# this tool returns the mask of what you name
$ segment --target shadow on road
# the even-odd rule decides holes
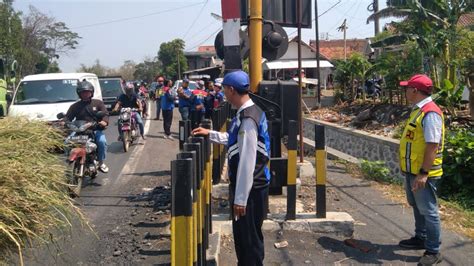
[[[135,173],[126,174],[126,175],[135,176],[154,176],[158,177],[169,176],[171,175],[171,171],[169,170],[162,170],[160,171],[153,171],[149,172]]]
[[[395,253],[399,250],[405,250],[396,245],[384,245],[374,244],[369,241],[352,239],[351,242],[355,245],[349,246],[343,241],[333,238],[325,236],[321,236],[317,241],[323,248],[332,252],[341,252],[345,254],[346,258],[350,258],[352,260],[362,264],[382,264],[387,261],[406,262],[411,263],[418,262],[420,257],[418,256],[408,256]]]

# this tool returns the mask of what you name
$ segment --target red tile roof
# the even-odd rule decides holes
[[[457,25],[463,27],[467,27],[474,26],[474,14],[472,11],[471,13],[463,14],[459,19]]]
[[[320,40],[320,52],[322,55],[330,60],[344,59],[344,40]],[[368,44],[366,39],[346,39],[347,53],[347,57],[349,57],[356,52],[364,54],[366,50]],[[311,47],[315,47],[315,40],[310,40]]]
[[[215,52],[215,50],[214,46],[199,46],[198,48],[198,52]]]

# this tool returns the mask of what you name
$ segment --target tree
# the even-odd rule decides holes
[[[122,76],[123,79],[128,80],[133,80],[134,78],[134,74],[136,70],[136,64],[134,61],[130,60],[126,60],[122,66],[118,69],[116,73],[121,76]]]
[[[359,53],[355,53],[350,56],[347,61],[337,61],[336,64],[335,79],[342,87],[344,94],[344,98],[354,100],[357,94],[356,91],[358,86],[363,86],[363,84],[372,69],[372,65],[365,56]],[[365,98],[365,93],[362,89],[364,96]]]
[[[0,59],[2,59],[7,67],[10,67],[14,60],[19,58],[22,51],[22,29],[23,31],[21,20],[20,13],[15,11],[12,7],[12,0],[4,0],[0,2]],[[7,76],[9,75],[9,71],[7,71]]]
[[[179,76],[188,69],[187,61],[184,55],[184,51],[185,43],[182,39],[175,39],[171,41],[161,44],[158,54],[158,59],[160,60],[163,67],[163,75],[169,78],[177,79],[182,78]]]
[[[143,62],[136,65],[134,74],[134,78],[138,80],[144,80],[149,82],[153,80],[156,75],[161,72],[161,62],[160,62],[155,58],[156,59],[149,58],[145,58]]]
[[[80,38],[81,38],[77,33],[70,31],[64,22],[58,22],[54,17],[50,17],[42,13],[33,6],[29,6],[29,14],[23,17],[22,50],[22,54],[20,60],[20,64],[22,67],[22,74],[25,75],[35,73],[41,73],[50,72],[49,65],[53,64],[60,56],[69,54],[70,51],[76,49]],[[44,56],[48,59],[46,67],[45,66]]]
[[[100,63],[99,59],[96,59],[94,64],[91,66],[90,67],[83,64],[81,64],[80,68],[77,70],[78,72],[93,73],[97,75],[98,76],[104,76],[108,75],[110,69]]]
[[[468,79],[462,79],[457,76],[461,67],[468,58],[463,58],[459,53],[458,44],[462,39],[462,35],[457,25],[460,17],[464,14],[473,11],[474,7],[473,1],[445,0],[392,0],[387,2],[387,7],[368,17],[368,22],[377,18],[394,17],[404,17],[405,19],[400,22],[391,22],[395,29],[394,36],[389,37],[383,41],[387,44],[404,43],[408,40],[412,40],[416,42],[423,53],[423,60],[428,67],[429,73],[433,80],[435,88],[443,93],[450,99],[446,101],[448,109],[453,115],[453,109],[459,90]]]

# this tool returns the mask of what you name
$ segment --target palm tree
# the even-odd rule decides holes
[[[394,23],[396,31],[394,35],[381,41],[381,43],[388,44],[401,44],[410,39],[416,41],[424,53],[424,57],[428,59],[431,74],[436,87],[440,88],[442,80],[446,79],[455,85],[459,82],[456,77],[456,67],[451,60],[454,50],[452,44],[456,42],[457,34],[457,22],[462,15],[473,10],[474,5],[473,0],[388,0],[386,8],[375,13],[368,17],[367,23],[377,18],[382,18],[393,17],[404,18],[403,21]]]

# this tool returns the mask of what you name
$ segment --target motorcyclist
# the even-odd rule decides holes
[[[125,89],[125,93],[119,96],[117,103],[114,108],[112,112],[117,112],[122,108],[135,108],[139,110],[136,114],[136,121],[139,127],[140,133],[144,141],[146,139],[144,135],[144,125],[143,120],[140,114],[140,113],[143,109],[140,101],[134,91],[134,85],[130,83],[128,83]],[[118,126],[119,138],[119,142],[121,139],[121,128],[119,124]]]
[[[84,79],[83,81],[79,82],[76,91],[81,100],[71,105],[65,116],[65,121],[82,120],[88,122],[98,122],[98,126],[95,132],[95,140],[97,147],[99,166],[99,170],[106,173],[110,170],[105,163],[107,147],[107,141],[103,130],[108,126],[109,118],[107,110],[103,102],[97,99],[92,99],[94,92],[94,85]],[[99,122],[95,114],[100,111],[106,114]]]
[[[147,83],[142,81],[139,85],[138,92],[138,97],[141,102],[142,106],[142,112],[143,118],[149,117],[148,116],[147,109],[147,100],[149,96],[149,93],[147,87],[146,88]]]

